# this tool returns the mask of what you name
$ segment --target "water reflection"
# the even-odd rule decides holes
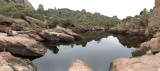
[[[131,36],[117,35],[112,35],[116,37],[117,37],[119,41],[123,46],[127,46],[127,48],[133,48],[131,47],[137,48],[141,45],[140,44],[151,39],[153,37],[149,36],[151,37],[139,36]]]
[[[123,57],[131,57],[131,52],[136,49],[130,47],[135,47],[140,44],[141,41],[137,41],[141,39],[139,37],[135,38],[119,36],[115,37],[110,35],[109,33],[104,32],[98,33],[91,33],[83,34],[85,37],[85,39],[81,41],[77,41],[72,43],[60,43],[48,42],[44,42],[44,44],[48,47],[48,51],[47,52],[43,57],[33,60],[33,63],[37,66],[38,70],[39,71],[67,71],[68,69],[72,64],[75,60],[79,59],[83,61],[92,67],[94,71],[107,71],[109,70],[110,62],[114,60],[115,59]],[[141,40],[145,41],[144,39]]]

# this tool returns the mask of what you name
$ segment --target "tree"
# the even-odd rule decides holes
[[[140,15],[143,15],[148,13],[148,11],[145,7],[143,10],[143,11],[140,12]]]
[[[42,4],[39,4],[39,6],[37,10],[40,14],[44,14],[44,8]]]

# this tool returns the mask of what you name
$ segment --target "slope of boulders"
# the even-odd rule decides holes
[[[113,27],[109,29],[109,32],[116,34],[120,34],[131,35],[135,36],[138,35],[154,35],[158,30],[159,32],[159,26],[160,28],[159,24],[160,22],[159,18],[160,20],[160,7],[156,8],[154,8],[152,12],[149,12],[143,15],[132,17],[127,17],[127,18],[122,20],[116,27]]]

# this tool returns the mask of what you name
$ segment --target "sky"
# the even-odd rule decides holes
[[[149,10],[154,7],[154,0],[29,0],[35,8],[36,9],[37,9],[39,4],[42,4],[43,5],[45,9],[52,8],[54,9],[56,7],[57,9],[64,8],[68,8],[72,10],[80,10],[80,12],[83,8],[84,9],[88,12],[89,12],[93,13],[98,12],[106,16],[107,16],[111,17],[116,15],[118,18],[122,19],[128,16],[134,16],[139,14],[141,10],[142,11],[145,7],[146,8]]]

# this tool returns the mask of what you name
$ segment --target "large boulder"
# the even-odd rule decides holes
[[[82,61],[80,60],[76,60],[69,69],[68,71],[93,71],[92,68]]]
[[[37,71],[36,66],[34,66],[34,65],[31,61],[27,59],[23,59],[12,56],[9,52],[1,52],[0,55],[0,71]]]
[[[0,33],[0,50],[3,51],[5,50],[3,50],[5,47],[6,51],[7,51],[13,54],[16,54],[24,56],[43,56],[46,52],[47,51],[44,45],[41,43],[30,37],[26,34],[21,34],[12,36],[10,37],[6,35],[8,34],[4,33]]]
[[[43,38],[47,40],[59,42],[60,41],[66,41],[73,42],[74,41],[74,37],[71,36],[63,33],[54,32],[46,30],[45,30],[41,32],[39,32],[39,35]]]
[[[73,32],[72,30],[60,27],[61,26],[57,26],[57,27],[53,29],[53,31],[66,34],[71,36],[75,38],[75,40],[82,40],[84,38],[82,36]]]
[[[12,33],[14,36],[21,35],[29,35],[25,37],[36,39],[34,40],[38,41],[42,41],[45,40],[36,33],[37,32],[29,31],[12,31]]]
[[[46,29],[48,25],[42,21],[28,16],[27,15],[24,19],[29,23],[30,28],[33,28],[31,29],[38,31],[42,31],[45,27]]]
[[[113,61],[112,62],[110,66],[110,70],[108,71],[159,71],[160,69],[160,53],[158,53],[158,54],[150,56],[146,56],[134,58],[120,58]]]
[[[12,30],[19,31],[27,31],[32,30],[32,29],[28,22],[22,19],[14,19],[14,23],[11,25],[12,29]]]

